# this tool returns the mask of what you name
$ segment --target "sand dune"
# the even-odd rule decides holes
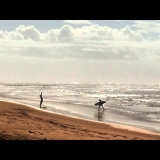
[[[8,102],[0,101],[0,139],[3,140],[156,140],[160,139],[160,135],[144,130],[126,126],[113,124],[108,124],[96,122],[89,121],[58,114],[48,112],[44,112],[40,109],[35,108],[24,105]]]

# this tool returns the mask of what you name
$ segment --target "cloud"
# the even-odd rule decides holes
[[[40,82],[38,81],[47,82],[68,82],[72,81],[87,82],[107,82],[111,81],[116,82],[159,82],[160,76],[160,54],[159,56],[160,50],[159,21],[149,21],[145,22],[135,21],[128,24],[123,21],[123,25],[118,25],[121,27],[116,27],[113,25],[108,26],[104,25],[93,24],[87,25],[85,24],[74,26],[68,23],[63,24],[60,28],[54,28],[42,33],[35,26],[26,26],[22,25],[9,32],[5,31],[0,31],[0,63],[2,67],[0,74],[1,74],[0,81],[6,82],[10,81],[14,82],[21,81]]]
[[[3,31],[0,31],[0,39],[5,39],[5,35]]]
[[[22,35],[19,33],[13,31],[9,32],[5,31],[6,32],[0,31],[0,39],[7,39],[16,40],[20,40],[24,39]]]
[[[58,42],[58,41],[59,30],[57,29],[51,29],[53,30],[49,30],[47,33],[41,34],[41,39],[45,41],[52,42]]]
[[[138,33],[148,34],[155,33],[160,33],[160,21],[152,21],[154,20],[150,21],[145,21],[137,20],[139,21],[134,21],[134,24],[131,26],[135,28]]]
[[[25,27],[24,25],[20,25],[20,26],[16,28],[16,32],[17,32],[21,33],[24,37],[24,39],[29,39],[29,38],[35,41],[41,40],[40,39],[40,32],[33,26],[27,26]]]
[[[83,26],[74,28],[67,24],[66,24],[56,29],[51,29],[44,33],[39,32],[34,26],[27,26],[21,25],[14,30],[16,31],[6,32],[0,31],[0,48],[1,54],[15,55],[22,56],[29,56],[42,58],[55,59],[62,59],[66,58],[75,59],[82,59],[105,60],[142,60],[146,58],[149,59],[160,59],[159,53],[160,49],[159,45],[160,39],[154,40],[145,39],[140,32],[136,30],[132,30],[130,26],[126,26],[120,29],[117,29],[106,26],[101,26],[97,24],[93,24],[89,26]]]
[[[69,41],[73,40],[74,33],[73,32],[74,28],[68,25],[65,25],[61,27],[59,31],[59,37],[60,41],[63,41],[61,42],[65,41]]]
[[[63,22],[68,24],[81,25],[90,25],[94,23],[88,20],[64,20]]]
[[[126,28],[121,29],[122,33],[123,34],[125,34],[121,37],[124,37],[121,39],[125,38],[127,40],[139,41],[143,41],[143,37],[140,33],[136,33],[136,32],[131,30],[129,26],[124,27]]]

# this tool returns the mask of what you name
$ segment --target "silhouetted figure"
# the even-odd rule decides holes
[[[99,98],[99,102],[98,102],[93,105],[95,105],[99,106],[99,110],[101,105],[102,106],[104,110],[103,103],[104,105],[105,101],[101,101]]]
[[[43,101],[42,93],[42,91],[40,96],[39,94],[41,100],[40,101],[40,109]]]

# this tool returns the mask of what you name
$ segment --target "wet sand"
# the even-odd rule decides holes
[[[149,131],[131,127],[109,123],[95,122],[72,117],[59,114],[52,113],[48,111],[43,111],[43,109],[36,108],[25,105],[9,102],[0,101],[0,140],[160,140],[160,135],[154,133]]]

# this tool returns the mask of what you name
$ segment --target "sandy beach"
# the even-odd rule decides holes
[[[152,133],[152,132],[136,128],[120,125],[107,123],[97,122],[90,121],[53,113],[47,112],[42,109],[32,107],[25,105],[9,102],[0,101],[0,140],[160,140],[160,135]]]

